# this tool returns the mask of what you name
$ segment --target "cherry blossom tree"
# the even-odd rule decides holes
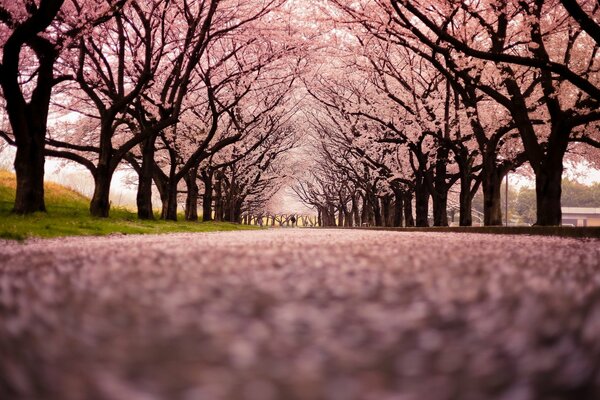
[[[44,177],[45,151],[45,141],[53,87],[70,78],[61,71],[57,71],[56,65],[61,53],[81,37],[88,35],[90,30],[106,21],[123,6],[126,0],[95,0],[84,2],[73,0],[30,0],[32,1],[1,2],[0,7],[0,49],[2,56],[0,67],[0,83],[12,132],[3,132],[3,137],[15,144],[17,151],[14,164],[17,177],[17,186],[14,212],[22,214],[45,210],[43,181]]]
[[[531,1],[512,3],[480,2],[476,4],[453,5],[448,2],[439,2],[432,7],[416,2],[392,1],[395,16],[409,31],[438,52],[445,54],[459,64],[462,70],[481,72],[483,65],[493,64],[507,94],[494,97],[510,111],[519,132],[527,159],[534,171],[536,179],[537,223],[541,225],[559,225],[561,219],[560,190],[564,156],[571,140],[596,143],[586,135],[600,118],[597,109],[597,44],[592,35],[581,34],[593,30],[585,16],[580,13],[583,9],[573,2],[565,2],[567,9],[563,8],[558,1]],[[534,88],[544,109],[535,108],[536,115],[530,111],[533,103],[527,103],[528,86]],[[469,79],[476,81],[480,90],[486,90],[486,83],[480,81],[481,75],[469,75]],[[535,85],[519,84],[519,77],[528,74]],[[535,117],[540,115],[542,124],[534,124]],[[474,36],[468,32],[478,32]]]
[[[148,126],[152,120],[159,122],[166,104],[171,104],[174,100],[179,103],[178,109],[190,111],[189,103],[195,103],[185,97],[195,97],[206,84],[206,79],[217,77],[223,87],[235,80],[241,81],[248,74],[281,56],[281,46],[286,47],[285,43],[275,45],[276,40],[267,40],[267,33],[261,28],[274,18],[284,1],[265,0],[257,3],[247,3],[232,1],[219,4],[207,37],[207,42],[190,60],[182,52],[177,58],[173,68],[167,70],[167,75],[158,79],[164,85],[158,85],[146,95],[144,101],[138,103],[137,111],[132,114],[141,125]],[[156,180],[159,188],[166,188],[165,181],[154,164],[155,141],[162,132],[155,129],[156,133],[141,143],[142,156],[141,167],[138,171],[139,176],[138,197],[138,215],[142,218],[152,218],[151,189],[152,179]],[[190,161],[183,169],[182,177],[189,173],[194,174],[198,164],[206,155],[207,146],[214,137],[216,125],[211,122],[199,130],[212,133],[203,140],[196,141],[196,145],[203,144],[194,148]],[[204,91],[204,101],[196,98],[195,104],[210,104],[211,92]],[[168,201],[166,192],[162,191],[165,208]],[[172,200],[170,214],[175,213]],[[178,177],[178,181],[191,178]],[[176,197],[172,188],[171,197]],[[185,79],[190,81],[184,85]],[[172,105],[166,108],[174,109]],[[211,107],[205,107],[209,112]],[[193,111],[198,116],[198,110]],[[220,114],[229,110],[224,109]],[[190,39],[194,36],[188,35]]]
[[[137,170],[140,176],[138,188],[138,213],[141,218],[152,218],[151,184],[154,173],[154,148],[157,137],[174,131],[188,108],[190,98],[205,82],[206,77],[201,74],[201,65],[212,67],[221,59],[207,54],[213,43],[236,32],[238,36],[242,27],[264,16],[282,1],[265,1],[251,7],[232,0],[227,2],[199,0],[183,4],[159,1],[147,3],[131,2],[114,22],[79,43],[77,62],[73,64],[80,90],[95,109],[93,117],[98,120],[97,145],[94,167],[90,168],[95,181],[95,190],[90,207],[92,215],[107,217],[109,210],[109,192],[113,174],[122,161],[137,147],[141,147],[142,159]],[[201,155],[205,148],[198,150],[176,180],[180,181]],[[168,201],[171,219],[176,213],[176,200]],[[235,58],[241,45],[230,51],[225,58]],[[166,196],[176,197],[174,185],[168,185],[171,194]],[[213,129],[208,129],[212,138],[216,129],[216,121]],[[165,20],[180,21],[166,25]],[[70,153],[71,159],[78,161],[76,156]],[[73,145],[65,140],[67,149]]]

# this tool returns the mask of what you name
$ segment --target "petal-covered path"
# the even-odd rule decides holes
[[[0,399],[232,400],[325,399],[339,400],[546,399],[600,399],[600,240],[567,239],[548,237],[365,231],[281,229],[264,231],[41,240],[24,243],[0,242]]]

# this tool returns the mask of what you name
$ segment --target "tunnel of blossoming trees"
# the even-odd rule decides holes
[[[45,160],[50,157],[85,166],[95,184],[89,212],[95,216],[108,217],[110,209],[109,194],[117,168],[130,168],[136,176],[138,218],[154,219],[153,209],[162,208],[161,218],[176,220],[178,207],[185,205],[185,218],[254,223],[268,214],[274,193],[286,186],[318,216],[318,225],[446,226],[451,205],[461,226],[473,224],[472,200],[478,191],[483,192],[483,224],[502,225],[501,182],[507,174],[524,166],[535,181],[538,226],[561,224],[561,178],[565,162],[574,159],[598,163],[600,102],[597,6],[587,1],[431,2],[393,0],[337,1],[260,0],[250,1],[5,0],[0,5],[1,139],[16,149],[14,165],[18,182],[13,212],[23,214],[45,210],[43,182]],[[160,205],[151,195],[154,186],[160,194]]]
[[[0,0],[0,400],[600,400],[600,228],[563,226],[561,196],[582,183],[565,180],[574,166],[590,173],[600,165],[600,1],[589,0]],[[531,226],[509,227],[508,175],[531,181]],[[87,179],[90,195],[63,187],[49,179],[57,166]],[[135,190],[129,209],[113,203],[115,186]],[[600,182],[588,207],[600,216]]]

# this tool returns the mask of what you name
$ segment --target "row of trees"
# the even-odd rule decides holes
[[[565,159],[572,149],[590,161],[598,162],[600,110],[598,5],[572,0],[479,1],[475,2],[386,0],[328,1],[310,4],[293,0],[91,0],[28,0],[0,4],[0,81],[4,115],[0,135],[16,148],[17,193],[14,212],[25,213],[45,210],[43,191],[44,158],[60,157],[85,166],[95,180],[90,212],[99,217],[108,217],[110,188],[115,169],[127,164],[138,173],[138,217],[153,218],[152,187],[159,189],[163,219],[177,219],[177,205],[185,196],[186,218],[198,218],[197,204],[202,202],[204,218],[238,221],[244,213],[260,215],[265,204],[291,174],[302,174],[295,189],[302,201],[316,208],[324,224],[428,225],[431,204],[434,225],[448,225],[449,192],[459,191],[460,225],[471,225],[473,196],[483,191],[485,225],[502,224],[501,181],[508,172],[528,163],[536,179],[536,222],[541,225],[560,225],[561,178]],[[297,155],[285,157],[302,137],[308,159],[300,163]]]
[[[243,211],[262,207],[288,174],[281,156],[296,145],[297,137],[294,120],[298,104],[293,97],[296,81],[303,67],[299,49],[288,34],[285,0],[261,0],[250,2],[231,0],[140,1],[136,0],[34,0],[3,3],[0,7],[0,82],[8,123],[1,127],[0,135],[16,148],[15,168],[17,177],[16,214],[45,211],[43,183],[45,157],[61,157],[86,167],[95,181],[90,208],[91,215],[107,218],[110,208],[109,193],[115,169],[128,164],[138,174],[137,215],[143,219],[153,218],[152,187],[156,187],[160,194],[163,218],[176,220],[179,201],[184,193],[186,219],[198,219],[197,205],[202,198],[204,219],[239,221]]]
[[[536,187],[536,223],[540,225],[559,225],[561,221],[561,180],[565,158],[573,148],[593,163],[598,161],[600,110],[599,67],[600,11],[597,3],[568,0],[485,1],[467,2],[441,1],[375,0],[348,2],[334,0],[328,9],[330,39],[337,45],[337,72],[320,69],[310,80],[308,89],[314,100],[309,114],[320,162],[301,179],[295,190],[304,202],[317,208],[326,224],[428,225],[429,203],[433,205],[433,223],[437,226],[448,226],[448,199],[452,188],[459,188],[460,226],[472,225],[472,199],[481,187],[484,198],[484,221],[487,226],[502,224],[501,183],[506,174],[526,163],[533,171]]]

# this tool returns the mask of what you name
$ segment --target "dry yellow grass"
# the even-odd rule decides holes
[[[134,234],[180,232],[200,232],[230,230],[253,229],[250,227],[228,223],[203,223],[182,221],[176,222],[158,220],[154,221],[139,221],[135,212],[122,208],[112,208],[110,218],[96,218],[89,216],[89,199],[77,192],[58,184],[49,182],[45,183],[45,199],[48,212],[24,216],[15,215],[11,213],[15,199],[16,179],[15,175],[8,171],[0,170],[0,238],[17,239],[24,239],[30,237],[43,237],[97,235],[104,235],[113,233]]]

